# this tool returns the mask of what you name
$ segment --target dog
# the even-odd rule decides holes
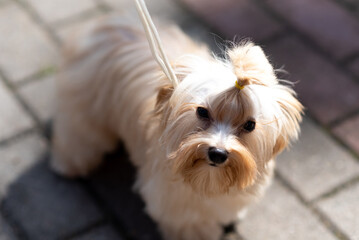
[[[134,21],[117,17],[111,17],[69,41],[64,50],[64,59],[56,84],[56,112],[54,122],[51,166],[56,172],[69,177],[86,176],[101,163],[103,154],[114,149],[119,138],[123,142],[138,173],[135,187],[145,201],[147,213],[156,221],[165,240],[219,240],[222,234],[222,226],[237,220],[250,205],[262,196],[271,181],[276,156],[298,137],[303,108],[291,87],[277,79],[275,71],[261,48],[249,41],[231,45],[225,50],[226,56],[222,58],[214,56],[205,45],[197,43],[187,36],[177,26],[161,23],[157,25],[164,47],[179,82],[175,88],[153,59],[144,30]]]

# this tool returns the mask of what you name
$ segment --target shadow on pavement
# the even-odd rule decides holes
[[[91,176],[85,180],[69,180],[54,174],[48,167],[49,154],[47,153],[40,157],[38,162],[20,176],[8,188],[7,192],[1,202],[1,209],[6,218],[11,222],[21,239],[47,240],[54,239],[70,239],[70,236],[78,235],[96,226],[110,222],[114,224],[119,234],[127,239],[160,240],[156,225],[144,212],[144,204],[140,197],[131,190],[135,177],[135,169],[129,162],[124,149],[120,147],[116,152],[107,156],[103,165]]]

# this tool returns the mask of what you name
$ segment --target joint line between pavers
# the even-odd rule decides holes
[[[48,35],[53,42],[57,48],[59,48],[61,44],[61,42],[59,38],[47,23],[44,21],[42,19],[33,7],[28,3],[24,1],[20,0],[14,0],[18,5],[19,6],[23,9],[25,13],[27,13],[30,18]]]
[[[0,71],[0,76],[3,80],[4,84],[9,88],[9,90],[28,116],[33,120],[35,124],[35,128],[39,129],[42,133],[42,135],[46,136],[44,127],[40,119],[36,114],[21,96],[16,90],[15,87],[7,77],[2,70],[1,68]]]
[[[4,220],[8,224],[15,235],[18,239],[24,240],[28,240],[29,238],[26,232],[19,221],[16,220],[7,213],[6,209],[4,209],[4,204],[0,205],[0,215]]]
[[[210,41],[214,41],[218,49],[213,49],[210,45],[211,49],[210,50],[214,52],[218,55],[221,56],[224,52],[222,50],[225,45],[226,41],[223,37],[216,33],[217,32],[215,27],[205,22],[205,20],[197,15],[193,10],[189,8],[190,7],[182,2],[184,1],[177,1],[175,0],[174,3],[180,8],[188,14],[186,18],[196,22],[201,26],[205,26],[206,30],[209,34],[213,35],[215,37]],[[184,20],[186,21],[181,22],[177,23],[181,26],[184,25],[188,23],[188,20]],[[223,46],[220,45],[223,44]],[[220,51],[217,50],[220,49]]]
[[[346,68],[348,73],[351,77],[353,79],[359,84],[359,78],[356,73],[355,73],[353,69],[350,68],[350,65],[359,58],[359,51],[357,51],[353,53],[341,60],[340,63],[344,68]]]
[[[359,19],[359,16],[357,11],[359,10],[359,2],[358,2],[355,4],[348,1],[338,0],[332,0],[332,2],[336,3],[336,4],[345,8],[350,14]]]
[[[105,216],[108,220],[114,227],[115,231],[122,237],[127,240],[134,240],[132,236],[130,236],[126,229],[126,228],[117,218],[111,209],[102,198],[90,183],[83,179],[78,179],[77,181],[83,186],[86,191],[91,197],[93,201],[97,207]]]
[[[290,184],[280,173],[279,171],[275,171],[275,176],[278,181],[289,191],[298,199],[300,203],[308,209],[313,215],[317,217],[320,223],[334,235],[332,236],[334,236],[340,240],[350,240],[350,237],[346,235],[343,231],[336,226],[334,222],[323,213],[310,202],[304,199],[304,198],[295,187]]]
[[[74,16],[68,17],[64,19],[56,21],[50,24],[52,28],[59,29],[63,27],[67,26],[73,23],[79,22],[92,18],[92,17],[101,16],[102,13],[103,15],[103,12],[97,6],[94,8],[83,11],[80,13]]]
[[[32,127],[32,128],[27,129],[19,132],[7,138],[1,140],[0,143],[0,147],[2,147],[12,143],[26,136],[30,135],[34,133],[38,133],[38,129],[36,127]]]
[[[13,83],[12,83],[15,88],[16,89],[20,88],[24,86],[41,80],[47,77],[54,75],[57,71],[57,67],[55,66],[48,66],[22,79]]]
[[[105,13],[109,12],[113,10],[113,7],[111,6],[105,2],[100,0],[93,0],[98,8],[104,13]]]
[[[358,58],[359,58],[359,51],[356,51],[352,53],[346,57],[341,60],[342,64],[344,65],[348,65],[350,64]]]
[[[349,188],[358,183],[359,183],[359,175],[357,175],[350,179],[333,188],[329,191],[310,201],[311,204],[314,204],[331,197]]]
[[[354,110],[336,119],[335,119],[328,124],[329,127],[332,128],[336,127],[337,126],[351,118],[355,117],[359,115],[359,108],[358,108]]]
[[[305,114],[311,121],[315,123],[316,127],[320,129],[324,134],[329,136],[336,144],[340,146],[345,150],[357,161],[359,161],[359,155],[348,145],[342,140],[334,134],[331,130],[333,127],[329,125],[327,125],[327,126],[321,123],[315,118],[313,117],[311,113],[306,111]]]
[[[284,26],[282,30],[275,33],[268,37],[264,39],[259,42],[262,45],[268,45],[278,41],[279,40],[283,38],[289,37],[290,36],[290,32],[286,26]]]
[[[104,226],[109,223],[107,222],[104,217],[103,219],[98,220],[93,223],[90,224],[85,227],[84,227],[73,232],[65,236],[61,236],[57,239],[60,240],[70,240],[74,238],[79,237],[86,234],[87,233],[91,232],[90,231],[100,227]]]

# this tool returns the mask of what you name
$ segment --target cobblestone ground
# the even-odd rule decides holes
[[[300,139],[289,152],[283,153],[278,160],[275,181],[263,200],[249,211],[248,216],[238,227],[240,236],[227,235],[227,239],[264,240],[322,240],[359,240],[359,3],[355,0],[212,0],[185,0],[174,2],[167,0],[150,0],[149,5],[151,13],[174,20],[194,37],[215,47],[221,38],[230,39],[237,35],[241,38],[249,37],[263,46],[276,66],[284,66],[291,74],[283,77],[297,82],[296,89],[307,110]],[[0,240],[27,239],[35,240],[68,239],[74,240],[159,239],[155,225],[143,211],[143,201],[131,191],[135,169],[128,163],[125,151],[121,146],[115,153],[108,155],[105,164],[87,180],[67,180],[55,175],[48,169],[49,147],[51,140],[50,124],[53,110],[52,106],[53,84],[62,41],[76,28],[91,24],[107,13],[117,11],[122,12],[133,11],[132,1],[118,0],[0,0],[0,213]]]

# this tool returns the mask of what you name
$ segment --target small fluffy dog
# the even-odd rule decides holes
[[[225,60],[214,57],[207,48],[194,42],[176,27],[163,24],[157,25],[167,55],[180,82],[175,88],[165,76],[153,58],[143,29],[139,24],[113,17],[104,21],[81,37],[72,39],[64,50],[65,60],[57,82],[57,110],[54,123],[53,156],[51,164],[56,171],[67,176],[85,176],[100,164],[103,154],[114,149],[119,138],[123,141],[138,172],[136,187],[144,200],[148,214],[157,222],[165,240],[218,240],[222,233],[222,226],[236,220],[250,203],[262,195],[271,180],[275,158],[298,134],[303,106],[298,102],[292,89],[280,84],[270,63],[260,47],[249,42],[237,45],[227,50]]]

